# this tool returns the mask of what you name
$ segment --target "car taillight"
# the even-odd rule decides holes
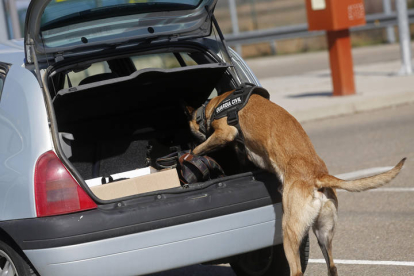
[[[73,178],[53,151],[48,151],[41,156],[37,161],[35,169],[35,175],[34,179],[37,216],[40,217],[56,215],[77,212],[97,208],[96,204],[78,184]]]

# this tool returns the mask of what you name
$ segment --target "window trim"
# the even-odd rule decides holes
[[[0,103],[1,101],[2,93],[5,83],[6,77],[8,73],[9,69],[11,65],[9,64],[0,62],[0,78],[2,79],[3,83],[1,87],[0,88]]]

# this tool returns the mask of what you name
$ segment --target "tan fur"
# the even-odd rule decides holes
[[[289,263],[291,275],[303,275],[300,262],[299,247],[303,238],[312,226],[328,266],[328,275],[333,276],[338,275],[332,256],[332,243],[337,217],[338,202],[335,189],[344,189],[350,191],[362,191],[379,187],[391,181],[400,171],[404,163],[405,158],[394,168],[387,172],[371,177],[350,181],[341,180],[330,175],[324,162],[317,154],[309,138],[297,120],[281,107],[258,95],[253,94],[244,108],[239,111],[239,122],[245,138],[247,156],[256,166],[276,174],[283,181],[283,208],[284,214],[282,223],[285,254]],[[199,127],[195,120],[194,110],[187,110],[193,113],[193,118],[190,122],[190,127],[195,135],[205,141],[194,149],[194,154],[202,155],[217,149],[234,140],[237,136],[237,128],[227,125],[227,117],[206,124],[214,131],[207,141],[199,131]],[[206,107],[206,117],[208,121],[217,106],[231,91],[212,99]]]

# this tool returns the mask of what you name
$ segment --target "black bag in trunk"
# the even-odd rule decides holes
[[[156,162],[157,169],[176,168],[182,185],[190,184],[207,181],[213,179],[226,176],[224,172],[220,165],[213,159],[207,156],[199,156],[193,155],[189,150],[187,151],[175,152],[163,157],[157,159]]]

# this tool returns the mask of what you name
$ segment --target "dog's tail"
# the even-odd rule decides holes
[[[330,175],[325,175],[316,180],[316,186],[319,190],[319,188],[331,188],[342,189],[346,190],[350,192],[358,192],[367,190],[377,188],[388,183],[398,175],[403,166],[405,162],[406,158],[403,158],[394,168],[386,172],[376,175],[369,177],[353,180],[346,181],[342,180]]]

